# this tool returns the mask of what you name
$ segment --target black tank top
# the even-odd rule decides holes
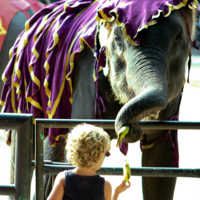
[[[65,172],[65,184],[64,195],[63,200],[105,200],[104,195],[104,185],[105,181],[104,178],[100,177],[99,175],[89,176],[84,176],[78,175],[73,172],[70,170]]]

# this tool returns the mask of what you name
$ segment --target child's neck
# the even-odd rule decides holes
[[[92,168],[80,168],[76,167],[76,168],[72,170],[73,172],[79,175],[86,176],[92,176],[97,175],[96,171],[94,171],[96,170],[91,167]]]

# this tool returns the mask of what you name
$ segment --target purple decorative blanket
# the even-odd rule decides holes
[[[4,107],[4,112],[15,113],[32,113],[35,118],[62,118],[69,119],[71,115],[71,105],[73,102],[72,96],[73,90],[72,85],[74,64],[85,45],[89,46],[92,52],[95,46],[95,38],[98,22],[105,20],[109,22],[115,22],[122,28],[125,38],[133,45],[140,45],[141,36],[140,32],[149,26],[156,24],[157,19],[160,15],[169,16],[172,10],[179,9],[188,5],[191,9],[196,8],[197,0],[154,0],[120,0],[116,1],[102,0],[68,0],[54,3],[35,14],[25,25],[25,29],[18,37],[10,53],[10,60],[2,77],[4,82],[1,99],[1,103]],[[62,139],[60,138],[67,133],[67,129],[55,129],[49,128],[49,130],[45,130],[45,138],[48,134],[50,143],[53,146]],[[10,134],[7,143],[10,144]],[[94,77],[94,82],[99,80]],[[97,56],[99,52],[93,52]]]

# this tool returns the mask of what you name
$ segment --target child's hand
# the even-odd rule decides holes
[[[127,186],[125,181],[124,179],[120,185],[116,187],[115,192],[115,193],[119,194],[123,192],[131,186],[131,185],[130,181],[126,182],[129,184]]]

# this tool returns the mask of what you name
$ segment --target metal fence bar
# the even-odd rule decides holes
[[[3,195],[9,195],[14,196],[16,200],[21,199],[25,199],[30,200],[31,177],[32,144],[33,143],[32,139],[33,131],[32,132],[33,124],[33,120],[32,115],[28,114],[12,114],[2,113],[4,114],[0,114],[0,128],[3,129],[16,130],[17,132],[16,156],[15,165],[15,181],[14,185],[0,185],[0,194]]]
[[[188,168],[181,168],[157,167],[142,167],[138,168],[131,168],[131,176],[135,176],[154,177],[187,177],[200,178],[200,169],[198,169],[192,168],[194,169]],[[65,165],[54,165],[44,164],[44,174],[53,174],[55,175],[62,171],[75,168],[75,166]],[[105,175],[123,175],[123,168],[121,167],[101,167],[97,172],[98,174]]]
[[[36,159],[36,171],[39,170],[36,174],[36,199],[44,200],[43,174],[56,174],[64,170],[74,168],[74,166],[66,165],[57,165],[57,163],[48,163],[49,161],[45,161],[45,165],[43,158],[43,146],[44,128],[72,128],[76,125],[82,123],[87,123],[102,127],[105,129],[114,129],[115,120],[89,120],[81,119],[77,120],[71,119],[36,119],[36,152],[37,150]],[[174,168],[168,168],[146,167],[139,168],[131,168],[131,174],[137,176],[165,177],[200,177],[200,169]],[[200,129],[200,122],[171,121],[142,121],[138,124],[143,129],[158,129],[167,130],[188,129]],[[122,175],[122,168],[102,168],[97,172],[100,174],[106,175],[110,174],[115,175]]]
[[[44,159],[43,164],[57,165],[66,165],[64,166],[69,165],[71,166],[71,164],[67,163],[57,162],[53,162],[50,160],[45,160]],[[35,160],[32,160],[32,166],[35,166]]]
[[[9,184],[11,185],[0,185],[0,195],[6,195],[15,196],[16,193],[15,186],[14,184]]]
[[[163,167],[165,168],[157,167],[159,168],[151,167],[141,167],[139,168],[131,168],[132,175],[135,176],[158,176],[158,172],[160,177],[195,177],[200,178],[200,169],[190,168],[169,168]],[[67,163],[57,162],[53,162],[49,160],[47,161],[44,160],[43,165],[44,174],[48,175],[52,174],[55,175],[64,170],[68,169],[72,169],[75,167],[72,165]],[[122,170],[123,172],[123,168],[119,167],[102,167],[97,173],[104,175],[123,175]],[[36,162],[32,161],[32,165],[35,165],[35,163]],[[156,172],[155,170],[156,168]]]
[[[36,133],[35,136],[35,159],[36,157],[35,163],[36,167],[35,171],[36,179],[35,184],[36,182],[36,192],[35,197],[36,195],[36,200],[43,200],[44,198],[44,193],[43,176],[43,162],[44,158],[43,153],[43,147],[44,133],[44,129],[38,121],[36,119],[35,128]]]
[[[83,123],[87,123],[92,124],[97,126],[101,126],[106,129],[114,129],[114,126],[115,120],[87,120],[81,119],[77,120],[71,119],[36,119],[38,123],[45,128],[71,128],[78,124]],[[196,122],[192,121],[191,122],[185,121],[159,121],[154,120],[150,121],[141,121],[137,124],[143,129],[157,129],[168,130],[187,129],[200,129],[200,122]]]
[[[31,178],[31,169],[32,151],[33,145],[32,147],[33,141],[33,119],[29,118],[18,128],[17,133],[17,144],[16,148],[15,167],[15,184],[16,192],[15,199],[17,200],[21,198],[22,199],[30,199]]]

